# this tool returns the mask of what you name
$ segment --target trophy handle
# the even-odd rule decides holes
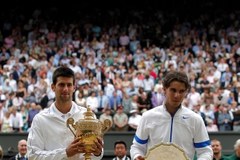
[[[76,135],[70,126],[71,125],[76,131],[76,125],[74,123],[74,119],[72,118],[68,118],[67,121],[67,126],[76,138]]]
[[[103,123],[101,123],[102,127],[102,134],[103,134],[109,130],[112,125],[111,121],[109,119],[105,119]]]

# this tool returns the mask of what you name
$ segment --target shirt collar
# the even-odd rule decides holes
[[[126,158],[127,160],[126,155],[120,160],[126,160]],[[117,157],[117,160],[119,160],[121,159]]]
[[[16,160],[17,159],[23,157],[27,158],[27,156],[25,155],[23,156],[19,153],[18,152]]]
[[[72,103],[72,105],[70,111],[68,113],[64,114],[59,111],[55,105],[55,101],[51,106],[51,108],[50,112],[58,117],[61,117],[63,119],[67,119],[73,115],[75,113],[76,107],[75,103]]]
[[[176,115],[183,107],[183,105],[181,103],[178,109],[174,115]],[[169,113],[167,110],[165,103],[164,101],[163,103],[163,107],[165,111]]]

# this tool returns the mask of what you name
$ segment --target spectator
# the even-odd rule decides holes
[[[102,112],[104,113],[100,114],[99,120],[102,122],[104,122],[105,119],[109,119],[111,122],[112,125],[113,123],[113,118],[111,114],[111,109],[107,107],[108,108],[103,109]]]
[[[206,118],[208,118],[214,120],[215,119],[213,107],[208,104],[207,103],[204,107],[203,112],[206,116]]]
[[[126,94],[130,96],[130,97],[134,97],[132,96],[137,95],[138,91],[138,88],[134,86],[134,83],[132,82],[130,82],[129,86],[125,87],[125,90]]]
[[[2,160],[3,156],[4,156],[2,147],[1,146],[0,144],[0,160]]]
[[[133,110],[134,109],[138,109],[138,95],[134,95],[132,98],[131,105]]]
[[[232,120],[227,108],[225,107],[224,106],[222,112],[219,113],[218,118],[219,131],[228,131],[232,130],[232,125],[231,127],[232,121]]]
[[[153,78],[148,75],[150,74],[146,74],[144,79],[143,82],[144,86],[144,90],[146,93],[150,93],[151,91],[154,87],[154,79]]]
[[[29,112],[26,106],[28,105],[22,105],[20,108],[20,113],[22,114],[23,124],[22,131],[27,132],[28,128],[28,114]]]
[[[208,118],[206,118],[207,127],[206,125],[206,127],[208,132],[218,132],[219,131],[217,125],[215,124],[214,123],[212,119]]]
[[[132,108],[132,100],[130,96],[124,92],[123,91],[123,96],[122,103],[124,110],[125,113],[129,113],[129,112]]]
[[[83,91],[81,91],[78,89],[75,93],[75,101],[78,105],[83,107],[87,107],[86,104],[86,98],[83,97]]]
[[[130,38],[129,37],[126,33],[127,32],[123,31],[119,38],[119,44],[122,46],[128,46],[130,42]]]
[[[13,106],[11,110],[10,121],[10,126],[12,126],[14,132],[22,132],[23,122],[22,114],[18,111],[17,112],[17,107]]]
[[[127,131],[128,129],[128,118],[127,114],[123,112],[123,108],[122,106],[118,106],[117,109],[117,110],[113,117],[113,120],[116,132],[117,131]]]
[[[86,106],[91,108],[92,111],[96,113],[98,112],[98,100],[96,96],[96,93],[93,91],[92,90],[89,94],[89,95],[86,100]]]
[[[116,111],[118,106],[120,106],[122,103],[122,98],[118,95],[116,89],[114,92],[113,90],[112,96],[109,97],[109,105],[112,110]]]
[[[11,110],[11,108],[9,108],[5,113],[4,118],[2,124],[1,132],[6,133],[12,132],[13,131],[12,124],[10,120]]]
[[[214,140],[211,140],[211,145],[213,152],[213,160],[227,160],[227,157],[222,154],[222,146],[220,141],[216,139],[212,139]]]
[[[152,92],[151,100],[152,106],[153,108],[158,106],[162,105],[163,102],[165,98],[162,87],[162,85],[157,86],[159,87],[155,86],[154,91],[155,92]]]
[[[195,107],[196,105],[201,103],[201,96],[199,92],[198,93],[194,87],[191,87],[191,91],[190,92],[187,96],[187,100],[188,106],[187,107],[192,110],[194,109],[194,105]]]
[[[194,106],[193,107],[193,111],[201,116],[203,120],[205,125],[207,125],[206,118],[206,117],[205,113],[201,111],[201,106],[202,105],[198,104]]]
[[[4,107],[2,102],[0,100],[0,131],[1,133],[2,124],[3,126],[4,114]]]
[[[143,117],[139,114],[138,110],[133,109],[133,110],[130,111],[131,116],[130,114],[128,122],[129,128],[128,130],[131,131],[136,131],[137,128],[139,123],[140,123],[141,117]]]
[[[110,97],[108,98],[112,97],[113,93],[115,90],[114,86],[110,81],[110,79],[106,79],[108,80],[103,81],[104,90],[104,94],[108,97]]]
[[[230,113],[231,111],[233,115],[233,131],[240,132],[240,111],[239,106],[238,106],[236,101],[233,101],[231,105]]]
[[[115,157],[111,160],[130,160],[130,159],[127,155],[128,149],[127,151],[127,146],[125,142],[121,140],[117,141],[114,143],[114,153]]]
[[[10,158],[9,160],[28,160],[27,151],[27,141],[24,139],[23,139],[19,141],[18,144],[18,152],[16,156],[15,154],[15,156]]]
[[[30,104],[30,108],[28,112],[28,119],[27,117],[28,121],[28,126],[30,129],[34,116],[35,118],[36,114],[38,114],[40,110],[39,109],[39,108],[36,103],[35,104],[34,102]]]
[[[16,95],[13,99],[13,101],[12,99],[13,106],[17,107],[17,110],[20,110],[20,106],[23,105],[25,105],[25,101],[24,101],[23,97],[20,96],[19,93],[16,93]]]
[[[21,97],[24,99],[25,99],[27,95],[27,91],[24,85],[24,81],[20,79],[17,83],[17,87],[16,96]]]
[[[43,110],[44,109],[48,107],[48,105],[49,99],[47,93],[46,88],[43,89],[43,94],[41,96],[39,100],[40,100],[39,103],[39,104]]]
[[[150,109],[151,105],[151,101],[149,97],[146,92],[143,92],[142,94],[138,96],[138,101],[137,99],[138,104],[137,102],[138,109],[140,112],[141,113],[142,113]]]
[[[97,98],[98,100],[98,105],[99,103],[98,110],[100,112],[104,110],[104,109],[109,107],[109,98],[105,95],[104,94],[103,90],[100,90]]]
[[[227,157],[228,159],[226,160],[239,160],[240,158],[240,139],[236,140],[236,141],[234,145],[234,153]]]

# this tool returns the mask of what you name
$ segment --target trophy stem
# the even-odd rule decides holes
[[[91,160],[91,154],[87,153],[84,154],[85,160]]]

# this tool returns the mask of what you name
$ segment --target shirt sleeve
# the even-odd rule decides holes
[[[197,154],[197,160],[212,160],[213,156],[213,150],[212,152],[209,136],[205,126],[204,122],[200,116],[198,123],[197,121],[197,123],[195,132],[194,141],[194,146],[196,150]]]
[[[66,148],[60,148],[53,150],[50,151],[44,150],[44,138],[40,131],[40,124],[38,123],[40,119],[39,120],[37,116],[35,116],[34,120],[32,123],[30,131],[28,137],[27,143],[28,143],[27,147],[28,151],[28,155],[29,159],[36,160],[41,160],[45,159],[54,160],[66,160],[68,159],[66,153]]]
[[[134,159],[138,156],[140,155],[144,157],[146,153],[147,148],[148,136],[148,132],[145,126],[146,124],[146,119],[148,119],[144,116],[143,116],[138,127],[136,131],[136,133],[133,140],[133,143],[130,149],[131,158]]]

